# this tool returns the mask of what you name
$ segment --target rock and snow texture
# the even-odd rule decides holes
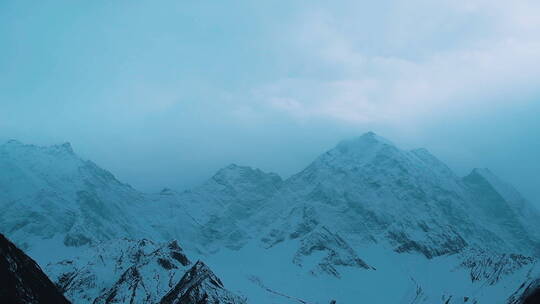
[[[338,235],[331,232],[325,227],[321,227],[309,233],[301,239],[299,247],[293,259],[293,263],[301,267],[306,267],[306,260],[310,260],[311,257],[321,253],[320,258],[313,261],[315,265],[311,265],[310,274],[326,273],[339,278],[340,274],[335,266],[346,266],[367,269],[372,269],[369,265],[359,257],[357,253],[351,248],[349,244]]]
[[[167,296],[182,298],[180,302],[174,301],[174,303],[206,303],[221,304],[244,303],[236,296],[224,288],[221,282],[206,265],[200,262],[193,265],[177,241],[171,241],[167,243],[158,243],[145,239],[138,240],[122,239],[93,245],[82,254],[72,260],[65,260],[47,265],[46,269],[63,293],[75,303],[109,304],[114,303],[158,303]]]
[[[220,279],[216,277],[214,273],[202,262],[199,261],[188,271],[187,271],[180,281],[170,292],[166,294],[160,302],[160,304],[246,304],[245,300],[233,294],[225,289]]]
[[[182,202],[182,206],[201,227],[201,235],[199,242],[211,250],[223,247],[237,249],[243,246],[250,238],[249,230],[251,225],[250,220],[263,206],[266,201],[279,190],[283,182],[277,174],[263,172],[257,169],[232,164],[220,170],[209,180],[192,190],[186,191],[177,195],[176,200]]]
[[[144,226],[139,223],[137,215],[131,212],[131,205],[141,203],[143,196],[129,186],[120,182],[109,172],[100,168],[90,161],[85,161],[76,156],[69,144],[46,147],[39,147],[31,145],[24,145],[14,140],[0,146],[0,231],[9,235],[13,241],[24,249],[29,249],[40,240],[56,241],[66,246],[79,246],[114,238],[144,234]]]
[[[470,174],[463,179],[467,187],[472,193],[474,204],[472,206],[481,211],[479,214],[490,229],[497,231],[501,242],[507,243],[512,242],[515,250],[526,252],[538,256],[540,255],[540,230],[538,225],[539,215],[538,211],[521,196],[515,189],[501,181],[487,169],[474,169]]]
[[[470,278],[472,282],[479,281],[483,281],[489,285],[493,285],[499,282],[504,277],[510,275],[523,268],[536,262],[534,258],[525,256],[518,254],[495,254],[483,251],[473,250],[463,255],[464,257],[461,266],[470,269]]]
[[[518,290],[515,295],[514,295],[509,299],[508,304],[536,304],[540,303],[540,279],[537,279],[530,282],[522,284]]]
[[[43,304],[54,303],[56,304],[69,303],[63,295],[42,271],[35,261],[29,257],[1,234],[0,235],[0,303],[11,304]]]
[[[122,239],[101,243],[93,246],[74,259],[62,261],[47,265],[46,270],[68,298],[77,303],[92,303],[96,304],[115,303],[157,303],[170,289],[174,287],[189,267],[191,263],[176,240],[168,243],[157,243],[144,239],[138,240]]]
[[[285,181],[279,192],[270,198],[257,222],[271,227],[264,238],[265,244],[272,240],[279,241],[284,237],[280,232],[291,230],[298,226],[307,231],[323,225],[352,241],[365,244],[382,242],[388,243],[398,252],[419,252],[428,258],[457,253],[468,247],[486,248],[500,252],[518,252],[528,255],[536,255],[539,243],[537,223],[540,219],[539,214],[522,199],[493,197],[491,192],[498,193],[497,187],[488,180],[481,180],[490,187],[476,187],[469,177],[463,179],[455,175],[450,169],[424,149],[409,151],[403,151],[372,133],[367,133],[359,138],[342,142],[335,148],[323,154],[304,170]],[[485,204],[493,204],[491,209]],[[501,211],[494,211],[496,207]]]
[[[45,148],[10,142],[0,147],[0,230],[12,237],[16,243],[42,255],[40,261],[55,262],[48,272],[54,275],[80,271],[67,286],[99,286],[90,288],[66,288],[67,294],[74,298],[125,301],[135,292],[137,301],[144,298],[158,299],[167,288],[155,286],[147,282],[147,275],[160,277],[159,284],[170,285],[172,281],[162,280],[168,275],[183,276],[186,264],[165,272],[154,256],[148,264],[126,263],[109,278],[110,269],[100,264],[99,254],[87,254],[104,245],[112,254],[101,254],[107,265],[115,265],[122,250],[129,251],[133,243],[115,240],[124,238],[147,239],[158,248],[176,238],[190,256],[204,259],[235,290],[250,289],[244,294],[254,303],[282,302],[286,299],[304,299],[308,303],[324,303],[334,299],[339,303],[354,303],[359,288],[370,303],[438,303],[442,297],[447,302],[494,303],[492,299],[507,299],[519,286],[540,255],[540,214],[515,189],[501,181],[486,169],[475,169],[465,178],[460,177],[425,149],[405,151],[373,133],[368,133],[357,138],[344,141],[319,157],[302,171],[285,180],[276,175],[247,167],[231,165],[219,171],[205,183],[189,191],[179,192],[165,190],[157,194],[143,194],[116,180],[110,173],[76,156],[68,144]],[[58,257],[45,255],[42,244],[58,244],[58,254],[70,257],[61,264]],[[251,282],[248,277],[258,277],[268,289],[277,291],[271,295]],[[393,293],[375,294],[376,288],[386,284],[395,286]],[[282,273],[294,281],[284,282]],[[437,280],[452,282],[449,286]]]

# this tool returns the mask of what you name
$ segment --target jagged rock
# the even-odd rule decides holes
[[[92,162],[81,159],[73,151],[70,144],[43,147],[10,142],[0,146],[0,211],[0,231],[7,233],[14,242],[34,255],[39,262],[43,250],[32,251],[34,243],[27,241],[36,238],[50,242],[55,241],[54,247],[63,246],[74,247],[120,237],[140,235],[145,229],[141,229],[142,224],[131,207],[144,202],[144,196],[126,184],[121,183],[109,172],[100,168]]]
[[[523,283],[519,288],[508,300],[507,304],[536,304],[540,303],[540,279],[533,280]]]
[[[233,294],[224,288],[223,284],[220,279],[216,277],[214,273],[202,262],[198,261],[182,278],[178,284],[168,293],[163,298],[160,302],[160,304],[246,304],[245,300]]]
[[[156,243],[149,240],[135,240],[123,239],[93,246],[81,256],[73,260],[66,260],[46,266],[47,271],[52,274],[58,285],[69,299],[76,303],[92,303],[96,304],[115,303],[155,303],[172,288],[188,268],[191,263],[176,240],[166,243]]]
[[[300,240],[301,244],[293,259],[293,263],[302,267],[305,258],[317,253],[323,252],[324,256],[316,262],[315,268],[310,270],[312,274],[322,273],[326,273],[340,278],[339,270],[335,267],[342,266],[355,267],[363,269],[374,269],[362,260],[346,241],[341,238],[338,234],[334,234],[325,227],[321,227],[311,232]]]
[[[54,253],[36,249],[44,261],[63,260],[58,255],[79,255],[83,247],[97,248],[104,241],[125,237],[151,239],[157,244],[176,238],[191,252],[235,259],[235,252],[247,259],[270,253],[279,253],[279,264],[288,274],[302,278],[306,273],[294,265],[294,261],[311,270],[341,275],[346,287],[355,284],[368,288],[374,287],[372,279],[390,275],[415,276],[423,291],[421,301],[428,303],[440,302],[442,294],[454,303],[472,295],[470,290],[447,291],[445,286],[430,286],[422,268],[441,262],[441,278],[460,276],[459,288],[497,289],[501,294],[519,282],[508,280],[507,270],[514,275],[524,275],[525,267],[507,267],[481,260],[453,269],[467,258],[467,253],[474,248],[495,256],[509,253],[535,257],[540,256],[540,214],[514,190],[485,170],[476,170],[462,179],[425,149],[405,151],[373,133],[368,133],[358,138],[344,141],[319,157],[305,169],[285,180],[276,175],[247,167],[232,165],[221,170],[199,187],[180,193],[168,189],[156,194],[143,194],[116,180],[112,174],[76,156],[70,146],[36,147],[13,142],[0,146],[0,228],[18,244],[32,250],[38,246],[59,249]],[[185,255],[163,254],[153,256],[149,268],[139,267],[150,253],[115,255],[116,248],[111,256],[102,252],[78,259],[70,258],[54,265],[62,271],[50,270],[56,282],[83,303],[97,299],[127,301],[122,290],[135,290],[137,302],[148,295],[148,278],[163,285],[152,297],[173,287],[189,264]],[[351,301],[352,291],[335,292],[342,287],[328,284],[339,303]],[[359,267],[364,258],[378,267],[376,272],[341,268],[336,266]],[[301,292],[312,294],[318,284],[301,286]],[[478,292],[467,303],[483,298],[486,293]],[[224,267],[228,276],[237,272],[238,268]],[[402,267],[391,267],[381,258],[388,259]],[[407,285],[400,292],[406,289],[415,295],[416,287]],[[306,257],[314,258],[315,267],[308,266]],[[507,265],[521,265],[526,260],[518,259]],[[288,295],[292,291],[272,281]],[[320,283],[317,277],[309,276],[308,280]],[[468,277],[482,279],[479,285]],[[113,273],[108,280],[101,273]],[[331,232],[321,235],[322,227]],[[321,297],[314,302],[329,301]],[[338,278],[326,278],[338,283]]]
[[[42,271],[35,261],[29,257],[1,234],[0,235],[0,303],[11,304],[46,304],[51,303],[60,304],[69,302]]]
[[[512,274],[524,267],[530,265],[536,261],[534,258],[525,256],[518,254],[495,254],[484,251],[473,250],[467,253],[465,258],[460,266],[470,269],[470,277],[471,281],[484,281],[491,285],[493,285],[500,281],[501,278]]]
[[[283,182],[277,174],[264,172],[258,169],[232,164],[220,170],[209,180],[192,190],[178,194],[177,200],[182,201],[185,209],[200,225],[201,235],[199,239],[204,241],[203,245],[207,246],[211,250],[217,247],[222,246],[232,249],[238,249],[247,243],[250,237],[248,232],[243,226],[262,206],[267,200],[279,190]]]
[[[535,256],[539,242],[537,224],[540,220],[540,215],[529,208],[530,204],[514,195],[498,195],[502,197],[511,197],[495,202],[492,193],[509,192],[493,179],[487,179],[488,188],[474,187],[470,177],[463,179],[456,175],[445,165],[424,149],[404,151],[373,133],[368,133],[356,139],[344,141],[319,157],[301,172],[284,181],[282,186],[269,200],[252,223],[266,233],[261,238],[268,248],[285,240],[284,230],[296,235],[309,231],[313,226],[322,225],[340,233],[346,240],[356,244],[379,243],[388,243],[398,252],[419,253],[429,258],[458,253],[467,248],[482,248],[500,253],[515,252]],[[509,212],[495,213],[481,206],[480,199],[486,204],[492,202],[503,206]],[[304,206],[310,206],[305,212],[300,212]]]

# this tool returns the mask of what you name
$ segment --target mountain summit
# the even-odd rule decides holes
[[[187,256],[205,260],[233,290],[242,290],[251,303],[328,303],[332,299],[340,303],[368,302],[373,303],[493,303],[521,290],[520,286],[540,276],[535,269],[540,252],[540,214],[517,191],[487,169],[474,169],[467,177],[460,177],[426,149],[404,150],[371,132],[356,138],[343,141],[318,157],[303,170],[286,179],[257,169],[233,164],[221,169],[200,185],[184,192],[165,190],[156,194],[144,194],[119,181],[109,172],[88,161],[80,159],[68,145],[40,147],[11,142],[0,147],[0,229],[18,244],[34,253],[38,261],[51,265],[46,268],[70,297],[84,302],[146,298],[168,302],[221,300],[208,303],[242,303],[243,298],[230,297],[222,288],[223,284],[207,272],[205,264],[198,263],[186,272],[189,260],[175,262],[170,258],[174,250],[161,246],[177,238]],[[380,293],[381,286],[392,286],[392,293]],[[183,276],[179,283],[172,279]],[[166,290],[173,292],[164,298]]]

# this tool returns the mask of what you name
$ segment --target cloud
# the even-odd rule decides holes
[[[352,124],[376,122],[396,125],[413,122],[439,115],[464,111],[472,112],[489,110],[495,105],[514,105],[536,90],[540,83],[540,18],[540,5],[531,1],[440,1],[436,3],[421,1],[401,1],[371,6],[350,3],[341,9],[319,7],[300,14],[291,26],[293,30],[283,38],[284,45],[291,47],[289,55],[300,62],[301,72],[293,77],[282,78],[263,85],[253,91],[255,98],[265,104],[299,119],[324,117]]]

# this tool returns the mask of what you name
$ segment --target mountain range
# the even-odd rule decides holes
[[[113,174],[76,155],[69,144],[42,147],[10,141],[0,146],[0,231],[37,261],[68,299],[76,303],[328,303],[494,303],[536,303],[526,299],[538,297],[540,242],[540,212],[512,187],[486,169],[474,169],[465,177],[459,176],[425,149],[404,150],[371,132],[356,138],[343,141],[317,158],[302,171],[288,178],[245,166],[229,165],[198,186],[182,192],[166,189],[158,193],[143,193],[116,179]]]

